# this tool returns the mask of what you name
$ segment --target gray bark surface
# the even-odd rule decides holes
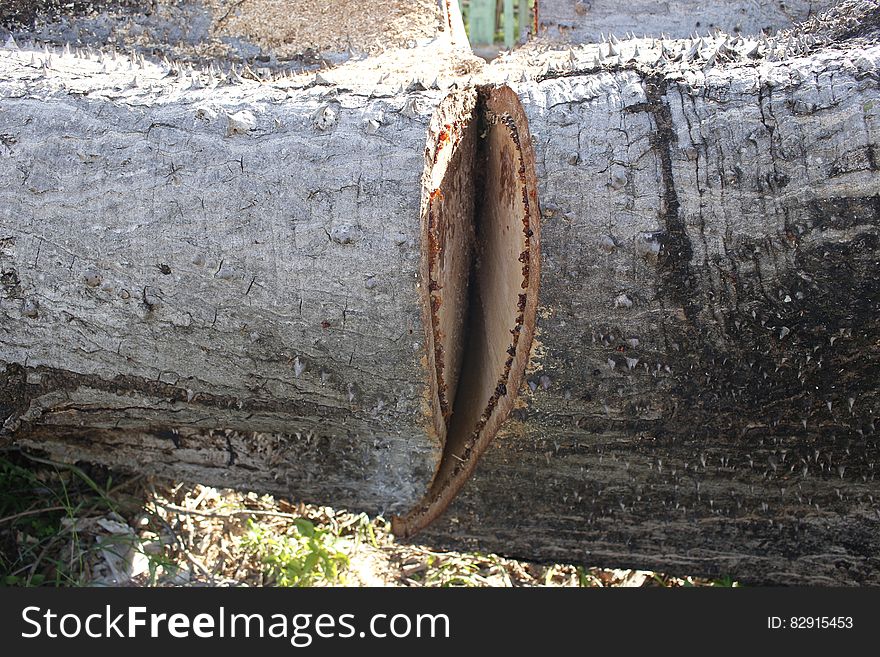
[[[419,272],[426,144],[437,142],[431,115],[452,82],[508,82],[519,95],[532,133],[541,208],[542,273],[535,346],[516,408],[450,510],[417,539],[535,559],[556,559],[773,582],[855,583],[880,581],[876,419],[880,413],[878,381],[880,100],[877,38],[861,36],[825,46],[808,32],[786,40],[709,38],[696,41],[633,41],[545,53],[532,49],[503,58],[481,72],[472,62],[416,72],[344,67],[311,79],[192,88],[193,77],[147,67],[134,87],[108,63],[58,56],[49,68],[21,53],[0,54],[0,248],[4,290],[0,300],[0,395],[6,432],[24,446],[72,460],[80,459],[371,510],[405,512],[423,495],[439,462],[440,443],[432,434]]]
[[[546,40],[570,43],[596,43],[613,33],[620,37],[632,33],[657,37],[686,38],[695,33],[704,35],[711,30],[721,30],[729,34],[757,34],[763,31],[769,34],[789,27],[827,9],[835,4],[835,0],[786,0],[782,2],[732,2],[728,0],[630,0],[624,3],[617,0],[539,0],[538,5],[538,36]]]
[[[858,583],[880,581],[880,496],[875,474],[880,457],[877,438],[880,288],[876,275],[880,237],[880,96],[877,73],[880,47],[859,45],[773,62],[732,64],[704,71],[672,60],[650,71],[619,64],[578,70],[579,62],[592,60],[595,46],[531,66],[548,70],[543,81],[517,85],[535,138],[542,205],[542,284],[535,350],[521,405],[481,461],[474,476],[441,520],[426,531],[430,540],[526,557],[735,576],[762,582]],[[619,61],[626,61],[634,44],[623,42]]]
[[[460,17],[437,0],[338,0],[334,2],[315,2],[310,0],[129,0],[5,0],[0,6],[0,41],[12,34],[19,42],[36,41],[62,46],[102,48],[111,45],[120,50],[193,63],[247,66],[258,72],[308,68],[316,70],[385,50],[410,47],[428,40],[466,43]]]
[[[84,67],[73,55],[56,54],[51,70],[29,65],[31,53],[6,51],[2,61],[0,129],[4,139],[0,161],[0,226],[3,293],[0,299],[3,420],[6,432],[37,425],[49,427],[68,457],[118,464],[137,463],[148,471],[203,472],[209,482],[289,490],[377,510],[405,509],[417,500],[431,480],[440,448],[424,409],[428,393],[418,286],[420,186],[428,122],[439,91],[381,98],[314,85],[304,89],[263,86],[249,82],[193,90],[189,76],[173,82],[152,64],[129,72],[127,63],[88,64],[111,69],[82,78],[83,93],[66,84],[66,67],[81,72]],[[196,431],[216,428],[281,433],[287,437],[201,441]],[[99,430],[98,439],[77,430]]]

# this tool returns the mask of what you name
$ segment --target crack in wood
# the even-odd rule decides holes
[[[697,279],[690,263],[695,253],[683,219],[680,213],[680,204],[673,174],[672,147],[678,143],[670,108],[666,100],[667,90],[667,78],[661,74],[652,74],[643,77],[647,102],[627,107],[625,111],[630,113],[647,112],[652,116],[656,129],[650,136],[649,140],[659,159],[660,178],[662,182],[660,216],[664,229],[659,262],[669,273],[669,277],[661,287],[661,292],[673,300],[681,307],[692,324],[698,325],[699,306],[693,297],[693,291],[698,288]]]
[[[433,375],[435,427],[444,449],[431,486],[421,503],[404,517],[394,518],[395,533],[410,536],[439,516],[463,486],[513,406],[528,360],[535,325],[539,275],[539,217],[533,152],[526,117],[515,93],[507,87],[484,86],[450,95],[438,109],[429,135],[424,181],[423,226],[423,269],[427,339]]]

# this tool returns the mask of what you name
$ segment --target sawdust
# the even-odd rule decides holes
[[[391,48],[414,47],[420,41],[433,38],[442,24],[439,6],[435,0],[335,0],[331,2],[315,2],[311,0],[204,0],[214,15],[214,30],[217,35],[244,38],[282,57],[288,57],[309,50],[342,52],[348,50],[356,52],[373,53]]]

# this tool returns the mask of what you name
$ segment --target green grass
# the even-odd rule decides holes
[[[731,577],[727,576],[724,576],[720,578],[712,581],[711,586],[716,587],[738,587],[741,585]]]
[[[4,540],[0,550],[0,584],[7,586],[75,585],[81,582],[83,573],[83,551],[88,548],[80,543],[76,520],[84,511],[85,507],[93,508],[114,509],[106,491],[82,470],[74,466],[59,467],[51,463],[50,469],[34,470],[23,456],[15,454],[12,458],[0,457],[0,529],[4,529]],[[29,457],[32,462],[47,465],[46,460]],[[74,546],[61,551],[62,543]]]
[[[306,587],[321,584],[343,584],[342,575],[349,564],[349,557],[338,547],[338,537],[324,529],[318,528],[308,520],[301,518],[293,521],[287,531],[282,534],[248,520],[248,530],[242,541],[242,547],[258,556],[265,567],[264,574],[268,583],[283,587]]]
[[[78,466],[58,463],[12,450],[0,458],[0,586],[30,587],[35,586],[81,586],[89,581],[88,563],[93,552],[99,550],[123,553],[131,548],[132,542],[123,536],[111,536],[98,543],[85,542],[80,535],[80,522],[93,517],[115,517],[122,521],[123,501],[119,493],[122,486],[115,486],[111,476],[100,471],[100,482]]]

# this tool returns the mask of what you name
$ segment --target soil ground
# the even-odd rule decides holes
[[[400,543],[390,532],[386,519],[262,495],[114,473],[92,465],[70,466],[48,461],[15,452],[0,455],[0,586],[346,586],[469,587],[576,586],[580,587],[732,585],[731,581],[712,581],[627,569],[602,569],[573,564],[539,564],[488,554],[439,551],[418,543]]]

